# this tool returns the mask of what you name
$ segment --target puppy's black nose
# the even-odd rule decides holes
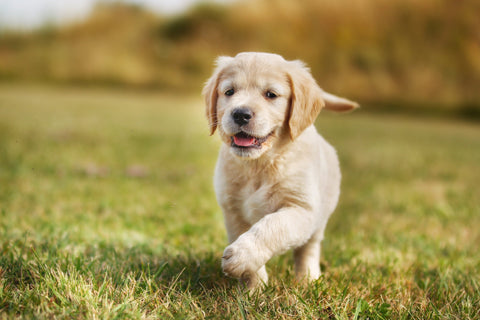
[[[233,110],[232,115],[232,117],[235,123],[241,126],[247,124],[253,116],[253,112],[250,109],[242,107],[243,108],[238,108]]]

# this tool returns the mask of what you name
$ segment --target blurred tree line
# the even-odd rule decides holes
[[[241,51],[265,51],[278,53],[289,59],[301,59],[307,63],[321,86],[327,90],[365,102],[414,102],[432,108],[462,108],[470,112],[480,112],[480,0],[301,0],[244,0],[225,6],[214,4],[200,4],[183,14],[171,17],[158,16],[139,7],[120,3],[100,3],[86,21],[60,28],[47,26],[31,32],[4,32],[0,34],[0,81],[26,80],[93,85],[112,85],[194,92],[197,93],[212,70],[214,58],[219,55],[233,55]]]

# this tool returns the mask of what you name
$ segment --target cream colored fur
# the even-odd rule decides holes
[[[293,248],[296,274],[299,279],[315,280],[320,276],[320,245],[328,219],[338,203],[341,176],[336,151],[317,132],[313,124],[322,107],[338,111],[347,111],[358,107],[357,103],[326,93],[320,89],[304,64],[298,61],[287,61],[275,54],[259,53],[242,53],[234,57],[220,57],[217,61],[217,67],[204,89],[207,114],[212,135],[217,129],[223,142],[215,171],[214,185],[218,201],[223,211],[230,245],[226,247],[222,259],[222,267],[225,274],[245,281],[250,289],[268,281],[265,263],[273,257]],[[257,145],[253,147],[240,147],[232,142],[240,131],[255,139]],[[248,109],[252,116],[248,123],[237,124],[232,114],[240,108]]]

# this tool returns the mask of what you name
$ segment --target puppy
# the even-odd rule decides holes
[[[299,61],[286,61],[280,55],[264,53],[241,53],[234,57],[219,57],[215,71],[204,87],[207,116],[211,135],[217,130],[223,142],[214,174],[214,186],[218,202],[223,211],[230,245],[226,247],[222,259],[222,268],[226,275],[243,280],[251,290],[268,281],[265,263],[273,257],[293,248],[296,275],[299,279],[314,280],[320,276],[320,245],[328,219],[338,203],[341,176],[336,151],[317,132],[313,124],[322,107],[336,111],[349,111],[359,107],[356,103],[325,92],[319,87],[304,64]]]

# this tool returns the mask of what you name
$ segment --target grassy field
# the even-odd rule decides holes
[[[236,281],[222,276],[220,259],[226,240],[222,216],[214,197],[211,181],[219,140],[208,136],[201,99],[149,93],[2,85],[0,89],[0,318],[75,318],[98,319],[135,318],[185,319],[221,318],[246,319],[480,319],[480,125],[467,122],[369,114],[367,106],[353,114],[338,116],[322,112],[317,124],[323,135],[336,146],[341,159],[344,178],[340,205],[329,223],[322,253],[322,278],[308,287],[294,282],[291,254],[273,259],[268,265],[272,280],[263,292],[249,296],[241,290]]]

